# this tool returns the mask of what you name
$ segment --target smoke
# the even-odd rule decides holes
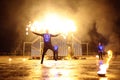
[[[105,48],[106,50],[111,49],[115,51],[119,50],[120,46],[119,45],[119,37],[118,33],[120,33],[118,29],[119,29],[120,24],[116,24],[116,23],[119,19],[118,20],[118,15],[116,11],[119,9],[119,6],[114,6],[116,5],[114,0],[110,2],[109,1],[109,0],[56,0],[58,1],[54,0],[14,0],[10,1],[8,0],[7,4],[6,1],[4,2],[7,7],[8,8],[5,8],[7,12],[5,12],[9,15],[9,19],[13,21],[8,23],[13,23],[13,26],[15,26],[15,33],[17,33],[16,40],[20,40],[24,38],[25,36],[25,28],[29,21],[33,21],[37,19],[42,19],[47,12],[56,13],[60,14],[61,15],[72,19],[75,21],[77,29],[76,33],[76,37],[83,41],[87,41],[91,44],[89,45],[94,45],[94,49],[100,40],[105,46]],[[116,30],[118,31],[116,34]],[[114,3],[114,4],[112,3],[113,1]],[[119,5],[119,3],[116,4]]]
[[[111,4],[109,1],[105,0],[58,0],[60,1],[52,0],[48,0],[44,1],[40,0],[28,0],[30,1],[26,0],[23,7],[22,8],[25,16],[26,16],[30,19],[28,20],[33,20],[38,19],[43,17],[46,12],[57,13],[63,16],[71,18],[76,22],[77,30],[76,34],[78,38],[79,38],[83,41],[87,41],[91,44],[89,45],[93,45],[94,47],[94,49],[100,40],[105,46],[105,48],[106,50],[111,49],[114,51],[120,50],[119,49],[119,39],[118,35],[114,29],[116,26],[117,28],[116,22],[118,18],[118,16],[116,16],[116,11],[113,6],[112,4],[112,0],[111,1]]]
[[[77,2],[78,5],[71,9],[75,9],[74,8],[76,9],[74,10],[73,11],[74,14],[71,15],[75,15],[76,20],[77,24],[79,37],[84,41],[88,41],[92,43],[92,44],[89,45],[94,45],[94,49],[100,40],[105,46],[105,49],[106,51],[110,49],[111,49],[115,52],[118,52],[120,47],[119,46],[119,37],[117,33],[116,35],[116,31],[113,29],[117,27],[116,22],[117,18],[118,20],[118,15],[117,17],[114,7],[107,2],[109,1],[104,1],[100,0],[102,1],[93,0],[89,1],[91,0],[82,0]]]
[[[62,12],[75,20],[77,25],[77,33],[79,38],[84,41],[90,41],[88,42],[93,43],[89,45],[94,45],[94,48],[96,48],[96,44],[97,45],[99,41],[103,43],[105,45],[105,49],[106,51],[110,49],[111,49],[115,52],[118,52],[120,47],[119,46],[119,33],[118,35],[114,29],[117,27],[116,22],[118,18],[117,14],[116,16],[116,11],[113,6],[114,5],[111,5],[109,1],[101,0],[102,1],[94,0],[73,0],[75,1],[71,0],[72,1],[66,0],[66,1],[64,0],[64,2],[60,1],[62,2],[54,3],[50,3],[52,4],[59,10],[61,10],[58,12]]]

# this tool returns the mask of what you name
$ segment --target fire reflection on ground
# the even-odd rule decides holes
[[[108,80],[108,78],[106,77],[103,77],[99,78],[99,80]]]
[[[96,59],[95,57],[86,57],[86,59],[84,60],[80,59],[76,60],[60,60],[56,61],[52,60],[46,60],[45,59],[44,64],[41,65],[40,62],[40,60],[33,60],[25,59],[25,60],[21,57],[11,57],[12,60],[9,64],[9,57],[0,57],[0,71],[1,75],[0,76],[0,80],[64,80],[62,79],[67,80],[119,80],[120,76],[119,77],[120,62],[119,57],[116,58],[118,59],[112,60],[112,61],[108,69],[107,73],[105,77],[99,77],[97,74]]]

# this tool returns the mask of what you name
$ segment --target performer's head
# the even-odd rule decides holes
[[[50,30],[46,29],[46,33],[49,33],[49,31]]]
[[[101,41],[100,43],[99,41],[99,45],[102,45]]]

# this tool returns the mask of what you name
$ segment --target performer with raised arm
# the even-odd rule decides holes
[[[57,60],[57,57],[55,55],[57,55],[51,42],[51,37],[55,37],[59,35],[60,34],[55,34],[57,35],[50,34],[48,30],[46,30],[46,33],[41,34],[34,32],[33,33],[37,35],[42,36],[44,40],[44,47],[42,57],[41,64],[43,64],[44,57],[48,49],[52,50],[54,55],[54,57],[53,56],[54,60]]]

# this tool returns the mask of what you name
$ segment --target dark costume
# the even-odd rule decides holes
[[[54,55],[57,61],[58,57],[58,46],[56,45],[55,44],[54,49],[55,55]]]
[[[33,32],[35,34],[43,37],[44,41],[44,47],[42,57],[41,63],[42,65],[44,58],[45,54],[49,48],[50,49],[52,50],[54,55],[54,59],[57,60],[56,53],[53,46],[52,45],[51,41],[51,37],[55,37],[59,35],[57,34],[58,35],[54,35],[47,33],[41,34]],[[57,53],[57,55],[58,55],[58,54]]]
[[[104,49],[102,44],[100,42],[97,48],[98,48],[98,51],[99,59],[103,59],[103,55],[102,57]]]

